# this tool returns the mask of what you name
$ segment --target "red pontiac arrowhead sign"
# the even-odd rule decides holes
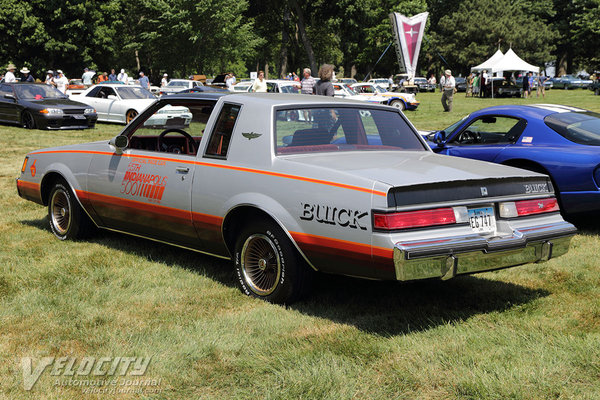
[[[409,18],[398,13],[391,13],[390,17],[394,34],[396,47],[396,52],[399,64],[405,68],[407,74],[414,78],[416,72],[419,53],[422,41],[427,18],[428,18],[428,11]]]

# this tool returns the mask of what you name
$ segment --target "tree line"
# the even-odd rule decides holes
[[[329,0],[235,0],[0,0],[0,63],[4,67],[10,62],[30,68],[36,77],[43,77],[45,70],[61,68],[69,76],[79,76],[85,66],[101,72],[124,68],[131,73],[142,70],[155,79],[166,72],[172,77],[186,77],[192,74],[213,75],[228,71],[246,77],[249,71],[265,70],[273,78],[307,67],[316,70],[321,63],[335,64],[338,75],[351,76],[361,79],[368,73],[385,77],[401,71],[392,48],[374,65],[393,38],[389,17],[391,11],[410,16],[427,10],[430,14],[420,55],[418,68],[423,76],[449,67],[456,74],[468,74],[469,68],[482,62],[499,48],[505,53],[510,47],[529,63],[543,67],[550,62],[555,62],[557,73],[570,73],[582,69],[592,72],[600,69],[600,0],[340,0],[333,2]]]

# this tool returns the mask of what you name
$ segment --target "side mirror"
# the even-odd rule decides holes
[[[108,95],[107,99],[112,100],[117,100],[117,96],[115,95]]]
[[[5,93],[4,98],[14,100],[12,101],[16,101],[16,97],[12,94],[6,94]]]
[[[109,142],[109,144],[115,147],[117,155],[122,153],[124,149],[126,149],[129,144],[129,140],[127,136],[121,135],[120,135],[113,137]]]
[[[432,141],[438,145],[438,147],[444,146],[443,145],[446,139],[446,136],[445,131],[442,130],[435,133]]]

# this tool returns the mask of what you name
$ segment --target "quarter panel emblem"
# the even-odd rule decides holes
[[[257,138],[261,136],[262,136],[262,134],[253,132],[242,132],[242,136],[248,139],[249,140]]]
[[[488,196],[488,191],[486,187],[480,187],[482,197],[483,196]]]

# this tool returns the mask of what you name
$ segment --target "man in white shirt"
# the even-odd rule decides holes
[[[91,71],[87,68],[85,68],[82,77],[83,84],[89,87],[90,86],[92,85],[92,79],[95,74],[95,71]]]
[[[16,66],[12,63],[7,66],[7,71],[4,77],[4,82],[7,83],[16,82],[16,78],[14,74],[15,69],[16,71]]]
[[[163,76],[163,77],[161,81],[161,87],[163,87],[167,86],[168,82],[168,75],[166,72]]]
[[[124,69],[121,69],[121,70],[117,77],[117,80],[123,82],[124,84],[128,84],[128,76]]]
[[[63,73],[62,70],[57,70],[58,77],[54,79],[54,83],[57,89],[64,94],[66,94],[67,87],[68,83],[68,80]]]
[[[440,84],[442,92],[442,96],[441,101],[445,112],[450,112],[452,109],[453,97],[455,86],[455,79],[451,74],[451,70],[446,69],[444,75],[440,80]]]

